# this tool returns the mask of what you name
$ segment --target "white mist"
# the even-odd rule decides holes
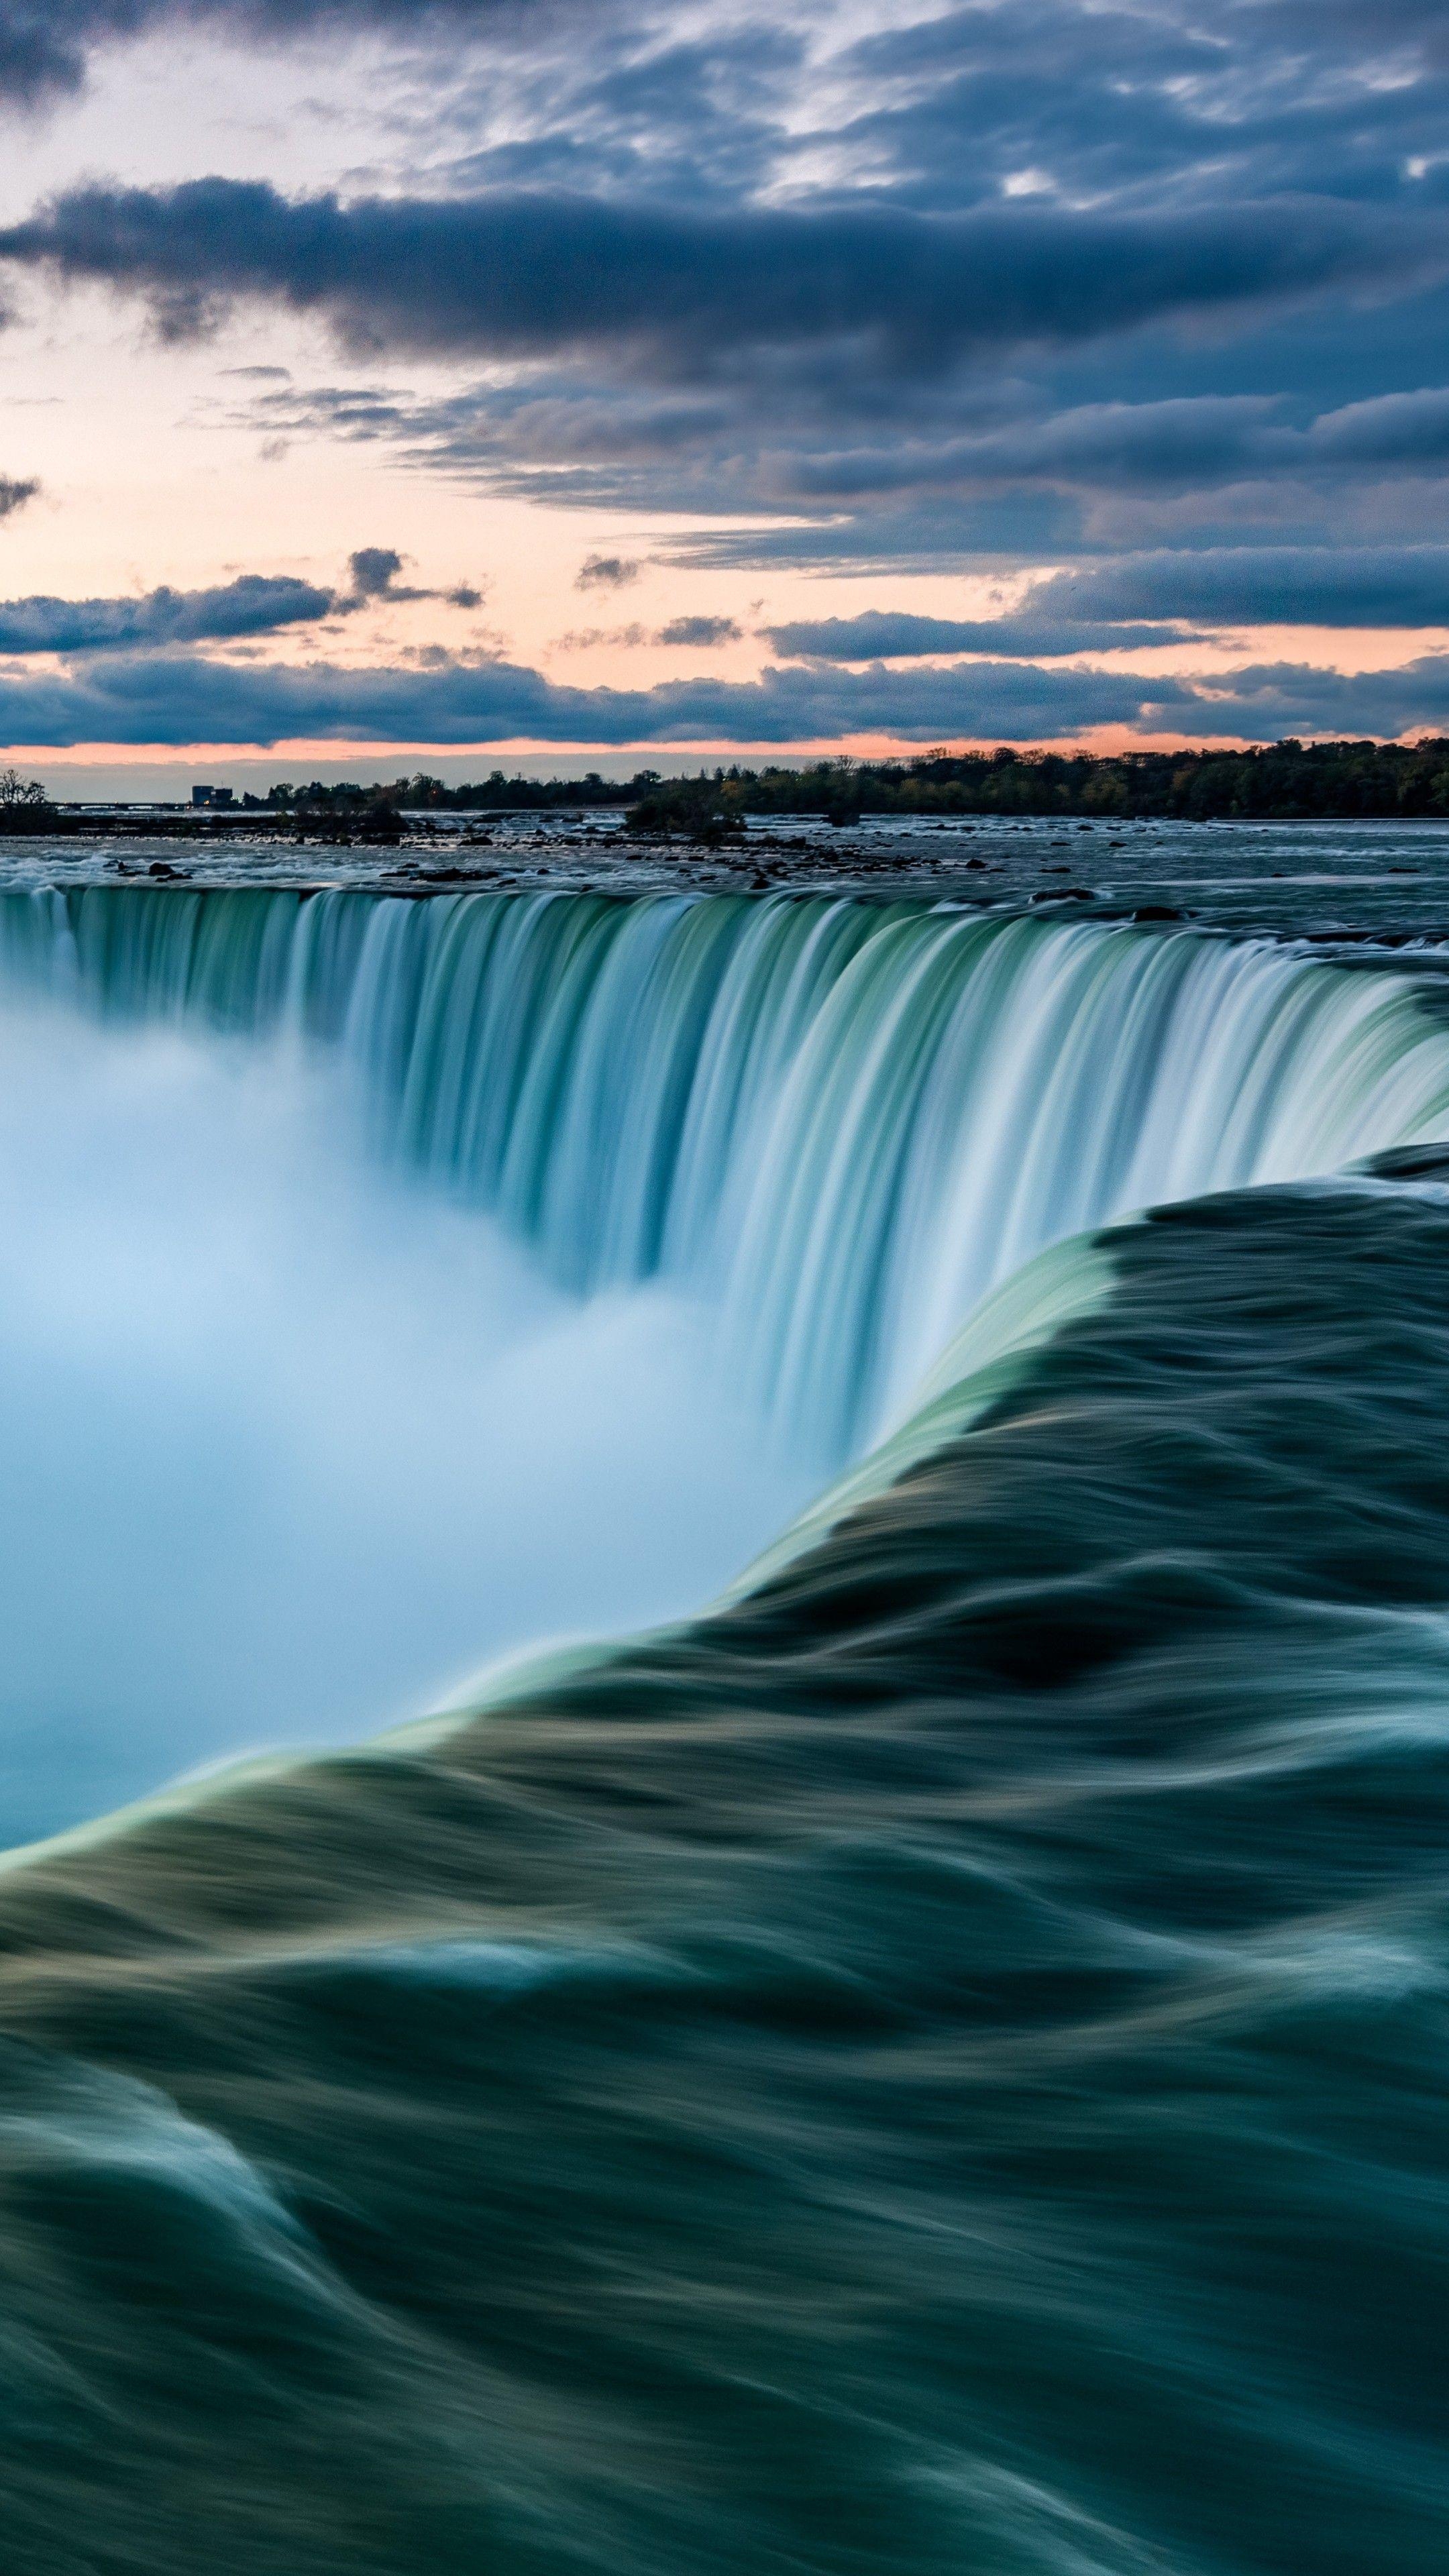
[[[696,1607],[778,1529],[809,1488],[717,1381],[707,1313],[658,1287],[576,1302],[557,1292],[493,1225],[376,1166],[359,1144],[341,1072],[284,1049],[148,1027],[102,1027],[58,1005],[7,1000],[0,1013],[0,1840],[19,1840],[95,1814],[194,1766],[267,1745],[350,1739],[423,1710],[478,1665],[508,1648],[552,1635],[624,1630]]]

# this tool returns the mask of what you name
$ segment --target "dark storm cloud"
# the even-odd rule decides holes
[[[1412,185],[1407,165],[1439,149],[1442,76],[1449,63],[1442,10],[1311,5],[1309,0],[1138,0],[1116,7],[1073,0],[975,0],[850,42],[846,17],[823,0],[781,14],[715,11],[681,28],[676,11],[575,0],[0,0],[0,86],[25,97],[77,83],[89,53],[141,29],[204,26],[265,47],[296,38],[381,36],[434,60],[435,115],[456,131],[476,177],[500,185],[609,187],[747,191],[783,173],[814,143],[823,65],[849,161],[876,186],[955,206],[1025,182],[1077,201],[1176,188],[1207,172],[1225,192],[1258,196],[1331,184],[1337,193],[1383,196]],[[506,140],[477,141],[502,47],[516,75]],[[469,55],[483,48],[470,88]]]
[[[1224,205],[1165,216],[990,206],[961,215],[919,215],[886,204],[696,212],[564,197],[494,195],[468,201],[288,199],[264,183],[206,179],[163,190],[92,187],[73,190],[0,235],[0,257],[144,298],[168,332],[202,329],[236,300],[264,300],[327,318],[346,342],[420,354],[544,355],[555,351],[613,350],[661,373],[709,376],[725,353],[852,345],[884,367],[934,373],[950,359],[1040,342],[1069,344],[1166,316],[1210,315],[1333,289],[1403,287],[1412,278],[1449,273],[1449,227],[1406,222],[1394,211],[1306,199],[1244,209]]]
[[[741,639],[742,629],[736,620],[727,616],[696,614],[676,617],[659,630],[653,639],[656,645],[689,649],[711,648]]]
[[[185,593],[165,586],[137,596],[70,599],[39,595],[0,601],[0,654],[72,653],[135,644],[180,644],[259,635],[326,616],[334,605],[332,592],[294,578],[244,575],[225,585]]]
[[[485,32],[516,25],[530,9],[540,18],[561,16],[566,0],[0,0],[0,94],[29,103],[79,86],[93,52],[157,26],[210,26],[241,39],[273,44],[297,37],[381,34],[414,44],[456,39],[460,30]]]
[[[465,584],[444,592],[398,585],[404,559],[389,548],[363,548],[350,557],[350,585],[333,589],[288,576],[242,575],[222,585],[187,592],[164,586],[143,594],[75,599],[40,594],[0,601],[0,655],[76,655],[133,646],[177,646],[258,636],[383,604],[441,599],[464,608],[480,605],[480,594]]]
[[[12,517],[38,495],[42,487],[38,478],[19,478],[0,475],[0,524]]]
[[[971,554],[1096,553],[1131,519],[1142,537],[1208,543],[1203,497],[1217,492],[1222,516],[1260,544],[1417,531],[1449,498],[1449,393],[1438,387],[1374,397],[1320,412],[1265,393],[1103,402],[1039,411],[1032,386],[1013,373],[938,382],[827,375],[813,388],[746,367],[740,382],[677,389],[603,382],[596,373],[548,368],[503,385],[482,382],[424,400],[384,387],[329,387],[264,395],[241,416],[263,433],[390,444],[414,463],[546,505],[670,510],[693,519],[767,514],[806,523],[759,534],[740,528],[704,544],[702,559],[737,562],[956,560]]]
[[[355,550],[349,558],[350,590],[334,594],[330,604],[337,614],[347,614],[374,606],[389,606],[439,600],[459,608],[470,609],[481,606],[483,593],[474,585],[464,580],[442,590],[405,584],[401,579],[407,559],[394,548],[370,546]]]
[[[979,652],[1031,689],[1027,663],[1263,623],[1429,626],[1443,618],[1441,549],[1423,542],[1449,511],[1449,391],[1432,383],[1449,327],[1449,37],[1442,0],[967,0],[862,35],[832,0],[751,16],[744,0],[691,15],[636,0],[98,0],[0,0],[0,91],[29,95],[79,75],[87,50],[168,23],[261,43],[362,34],[398,40],[398,131],[427,129],[431,197],[289,198],[263,184],[201,178],[179,189],[71,188],[0,241],[17,270],[112,287],[175,334],[207,328],[236,304],[313,316],[354,351],[455,361],[452,388],[275,386],[246,415],[267,434],[380,441],[410,466],[555,506],[673,514],[675,562],[853,570],[1080,568],[1037,579],[1008,620],[817,620],[777,630],[779,648],[810,658],[770,704],[966,685],[964,674],[848,667]],[[1397,697],[1387,680],[1344,682],[1349,699],[1397,731],[1437,683],[1425,661]],[[1253,724],[1281,689],[1289,727],[1314,730],[1307,680],[1254,681]],[[1117,673],[1039,673],[1059,710]],[[401,566],[375,591],[355,579],[334,609],[406,597]],[[683,652],[705,645],[704,625],[684,617],[661,632]],[[1219,703],[1205,683],[1182,697],[1182,731]]]
[[[1083,406],[1039,420],[1018,419],[986,433],[943,439],[900,434],[888,441],[796,456],[781,463],[782,497],[846,502],[911,490],[972,490],[1004,484],[1042,482],[1077,490],[1177,488],[1233,477],[1282,459],[1281,435],[1272,426],[1272,398],[1242,396]]]
[[[642,567],[638,559],[594,553],[585,559],[576,576],[574,587],[581,592],[596,590],[615,590],[630,585],[639,577]]]
[[[1204,191],[1255,195],[1324,184],[1357,197],[1393,195],[1421,184],[1407,165],[1442,148],[1443,72],[1448,62],[1441,11],[1408,12],[1277,6],[1274,0],[1142,0],[1124,7],[1074,5],[1072,0],[1014,0],[1012,6],[969,5],[865,38],[851,59],[862,102],[851,129],[856,145],[920,197],[960,194],[962,137],[973,140],[969,183],[985,191],[1022,181],[1078,198],[1117,192]]]
[[[354,592],[359,600],[379,598],[392,591],[403,569],[403,557],[396,550],[374,546],[355,550],[349,560]]]
[[[867,612],[854,617],[791,621],[765,630],[772,648],[782,655],[841,663],[977,654],[1027,659],[1156,647],[1183,642],[1182,630],[1171,624],[1053,623],[1047,618],[1013,615],[977,620],[957,620],[900,612]]]
[[[1198,685],[1176,707],[1169,729],[1196,737],[1232,736],[1258,742],[1318,734],[1390,738],[1427,729],[1443,734],[1449,727],[1449,655],[1430,655],[1387,671],[1345,674],[1304,665],[1274,664],[1249,667]]]
[[[261,666],[190,655],[137,653],[96,657],[73,672],[40,676],[0,673],[0,741],[14,747],[59,747],[80,742],[273,744],[286,739],[407,742],[480,746],[510,740],[617,743],[724,739],[785,744],[881,729],[915,740],[984,734],[1016,739],[1103,723],[1140,724],[1162,707],[1191,702],[1181,684],[1082,671],[1062,677],[1022,664],[974,665],[960,670],[827,672],[805,665],[771,667],[755,682],[675,681],[644,690],[561,687],[526,666],[493,660],[443,660],[426,667]]]
[[[1032,587],[1026,607],[1033,618],[1083,622],[1137,618],[1381,628],[1449,625],[1449,544],[1429,544],[1413,547],[1278,547],[1164,550],[1121,556],[1115,562],[1065,573]]]
[[[1106,724],[1144,733],[1258,740],[1348,730],[1392,734],[1449,721],[1449,655],[1428,656],[1400,670],[1360,676],[1285,664],[1256,666],[1224,675],[1162,678],[1085,669],[1047,671],[1030,663],[981,662],[946,668],[846,671],[809,664],[772,665],[755,682],[691,679],[640,690],[559,687],[528,667],[497,660],[441,658],[425,666],[362,669],[324,664],[269,667],[191,653],[98,654],[72,670],[37,675],[0,671],[0,744],[30,750],[94,743],[274,745],[284,740],[397,743],[478,748],[516,740],[617,745],[698,741],[781,746],[879,733],[905,741],[1066,739]]]
[[[1421,466],[1439,467],[1449,460],[1449,388],[1422,388],[1353,403],[1315,420],[1305,436],[1303,462],[1311,466],[1390,464],[1403,470]]]
[[[1449,544],[1413,548],[1294,548],[1166,549],[1132,555],[1036,581],[1014,610],[992,619],[960,620],[891,611],[785,623],[766,629],[771,646],[781,654],[841,662],[964,654],[1043,657],[1150,648],[1201,639],[1202,629],[1262,624],[1384,629],[1449,626]]]
[[[791,488],[802,497],[850,500],[863,494],[934,488],[968,490],[996,484],[1040,481],[1079,491],[1199,489],[1210,483],[1268,477],[1330,482],[1372,467],[1439,474],[1449,462],[1449,391],[1438,387],[1359,401],[1299,425],[1284,417],[1282,403],[1265,395],[1204,396],[1084,405],[1037,420],[1019,420],[987,433],[934,442],[902,436],[888,444],[803,456],[794,465]]]
[[[809,19],[803,7],[765,23],[742,8],[733,25],[718,8],[691,28],[657,0],[624,7],[591,0],[586,45],[572,27],[564,44],[532,28],[532,42],[508,50],[509,114],[496,117],[501,50],[491,46],[437,102],[443,132],[456,140],[457,158],[450,173],[454,194],[487,188],[653,197],[670,202],[734,201],[758,193],[790,151],[784,122],[791,102],[812,79]],[[828,17],[829,0],[814,15]]]
[[[650,629],[637,620],[623,626],[571,630],[554,638],[553,651],[576,651],[597,649],[636,650],[649,647],[694,650],[712,649],[726,643],[743,639],[744,629],[731,617],[702,615],[679,615],[659,629]]]

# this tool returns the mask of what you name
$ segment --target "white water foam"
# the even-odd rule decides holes
[[[684,1612],[718,1587],[809,1489],[710,1371],[698,1309],[662,1284],[614,1289],[587,1303],[559,1288],[493,1223],[367,1157],[326,1064],[168,1027],[98,1027],[55,1007],[12,1003],[0,1013],[0,1685],[0,1839],[32,1836],[118,1803],[197,1763],[279,1743],[348,1739],[433,1704],[486,1656],[553,1633],[610,1632]]]

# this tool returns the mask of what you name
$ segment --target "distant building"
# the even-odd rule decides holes
[[[232,806],[235,802],[234,793],[230,788],[206,784],[193,784],[191,791],[191,803],[193,808],[206,809],[224,809]]]

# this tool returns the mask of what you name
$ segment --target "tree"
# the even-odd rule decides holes
[[[0,773],[0,806],[7,808],[44,808],[49,806],[50,800],[43,784],[35,779],[25,780],[17,770],[12,767]]]

